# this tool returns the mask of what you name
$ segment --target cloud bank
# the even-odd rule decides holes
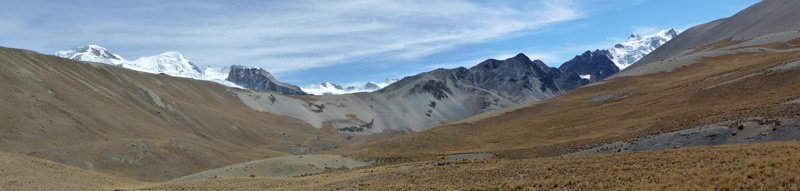
[[[96,43],[129,57],[152,55],[168,50],[180,51],[198,64],[217,66],[236,64],[262,67],[277,73],[298,71],[344,63],[368,57],[380,56],[395,60],[416,59],[471,43],[478,43],[513,36],[557,23],[578,19],[584,15],[569,1],[551,0],[503,2],[495,1],[468,1],[446,0],[437,1],[415,0],[384,1],[379,0],[317,1],[88,1],[81,0],[65,1],[9,0],[0,9],[0,22],[6,29],[0,31],[0,43],[23,48],[53,51],[89,43]]]

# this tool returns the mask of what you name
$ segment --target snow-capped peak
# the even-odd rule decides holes
[[[176,52],[166,52],[159,55],[147,57],[143,57],[131,62],[124,63],[123,67],[150,73],[162,73],[173,76],[195,78],[199,78],[203,77],[202,71],[189,60],[180,53]]]
[[[634,33],[633,35],[632,33],[628,39],[628,41],[639,40],[641,39],[641,36],[638,34]]]
[[[165,52],[158,55],[146,57],[142,57],[133,61],[124,60],[121,56],[111,53],[105,48],[101,46],[92,44],[78,47],[72,50],[62,51],[56,52],[56,56],[74,60],[96,62],[108,64],[139,71],[144,72],[157,74],[161,73],[173,76],[190,78],[216,82],[227,86],[236,87],[241,87],[226,80],[231,69],[227,67],[221,69],[217,69],[209,67],[202,71],[187,58],[182,54],[178,52]]]
[[[228,76],[230,72],[230,67],[217,68],[209,67],[207,66],[203,71],[202,73],[206,75],[206,77],[212,79],[216,79],[225,80]]]
[[[120,56],[112,53],[102,46],[90,44],[91,45],[81,46],[76,48],[72,50],[62,51],[56,52],[56,56],[80,61],[84,61],[104,63],[114,65],[120,65],[126,61]]]
[[[361,92],[370,92],[378,90],[391,84],[399,80],[395,79],[387,79],[383,82],[368,82],[361,85],[357,83],[349,83],[355,85],[350,85],[346,87],[330,82],[326,82],[318,84],[313,84],[300,89],[302,89],[305,92],[316,95],[324,95],[345,94]]]
[[[327,88],[331,88],[341,90],[343,90],[342,86],[339,85],[331,82],[325,82],[320,84],[320,87]]]
[[[611,59],[615,64],[621,70],[633,64],[654,50],[673,38],[678,35],[679,32],[673,28],[662,30],[654,34],[644,36],[637,34],[632,34],[627,41],[616,45],[610,50],[611,55]]]
[[[341,86],[332,82],[324,82],[317,84],[313,84],[301,89],[305,92],[316,95],[325,95],[340,94],[353,93],[347,91]]]

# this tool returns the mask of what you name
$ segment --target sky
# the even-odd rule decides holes
[[[350,0],[338,1],[306,0],[288,1],[244,0],[237,1],[179,0],[164,1],[158,0],[79,0],[61,1],[39,0],[0,0],[0,46],[26,49],[48,54],[89,44],[97,44],[130,60],[169,51],[179,51],[199,67],[221,67],[239,65],[265,68],[280,80],[302,86],[328,81],[346,85],[362,84],[368,81],[380,82],[386,79],[397,79],[438,68],[471,67],[488,58],[503,59],[521,53],[554,67],[587,50],[606,49],[624,41],[631,33],[650,34],[666,28],[686,29],[695,25],[730,16],[759,1],[751,0],[534,0],[508,1],[477,0],[471,1],[449,0]]]

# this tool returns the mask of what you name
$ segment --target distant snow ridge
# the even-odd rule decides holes
[[[105,48],[97,45],[89,45],[76,48],[72,50],[63,51],[59,51],[54,55],[61,57],[74,60],[87,61],[94,62],[105,63],[118,66],[126,62],[121,56],[111,53]]]
[[[670,29],[665,29],[655,34],[647,36],[641,36],[638,34],[632,34],[627,41],[616,45],[610,50],[611,55],[611,59],[615,64],[621,70],[633,64],[654,50],[673,38],[680,32],[672,28]]]
[[[325,82],[323,83],[310,85],[301,89],[305,92],[316,95],[328,95],[345,94],[361,92],[370,92],[378,90],[387,86],[397,81],[397,79],[387,79],[383,82],[378,83],[374,82],[368,82],[362,85],[353,85],[345,87],[331,82]]]
[[[126,62],[122,64],[122,67],[150,73],[163,73],[172,76],[185,77],[189,78],[202,79],[205,75],[191,61],[187,59],[181,54],[177,52],[167,52],[159,55],[147,57],[143,57],[131,62]]]
[[[103,63],[148,73],[160,74],[161,73],[172,76],[190,78],[216,82],[228,86],[242,88],[231,82],[225,80],[230,70],[227,68],[217,69],[209,67],[202,71],[181,53],[175,52],[166,52],[159,55],[147,57],[143,57],[133,61],[129,61],[116,54],[111,53],[104,47],[97,45],[85,45],[72,50],[62,51],[58,51],[55,55],[61,57],[74,60]]]

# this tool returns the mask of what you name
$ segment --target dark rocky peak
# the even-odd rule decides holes
[[[611,53],[607,50],[603,50],[597,49],[593,51],[588,50],[581,54],[580,57],[585,58],[592,58],[598,56],[606,57],[606,58],[610,57]],[[576,57],[578,57],[577,55]]]
[[[545,92],[549,94],[556,94],[560,91],[550,76],[556,75],[551,73],[555,69],[549,67],[539,60],[532,61],[525,54],[520,53],[513,57],[501,61],[493,59],[487,60],[469,69],[471,77],[464,78],[474,85],[482,88],[494,90],[510,97],[510,100],[516,101],[526,99],[528,95]]]
[[[582,54],[577,56],[561,65],[559,68],[561,74],[555,79],[561,89],[567,91],[580,87],[589,83],[599,81],[619,72],[619,68],[610,60],[610,52],[607,50],[597,50],[593,51],[587,51]]]
[[[110,52],[105,48],[97,45],[89,45],[85,46],[79,47],[79,51],[82,52],[87,52],[93,55],[112,59],[121,59],[114,54]]]
[[[500,67],[500,63],[504,62],[499,60],[493,59],[488,59],[471,68],[469,69],[480,69],[489,70],[496,69]]]
[[[366,83],[366,85],[365,83],[364,88],[369,89],[376,89],[380,88],[377,84],[370,82]]]
[[[516,60],[524,62],[531,62],[531,59],[524,54],[523,53],[519,53],[513,57],[506,59],[507,60]]]
[[[341,90],[344,89],[342,86],[331,82],[327,82],[323,83],[320,83],[320,86],[325,87],[333,87],[333,88]],[[351,87],[354,88],[356,87]]]
[[[226,80],[248,89],[256,91],[272,91],[290,95],[309,95],[304,92],[297,86],[290,84],[281,82],[274,78],[272,74],[261,68],[252,68],[239,65],[230,66],[230,72]]]
[[[562,93],[551,76],[558,76],[559,69],[549,67],[539,60],[532,60],[523,54],[519,54],[506,60],[488,59],[470,68],[461,67],[450,69],[438,69],[404,78],[376,92],[382,93],[400,90],[407,90],[404,95],[428,94],[437,99],[448,99],[456,93],[465,92],[488,91],[509,101],[520,103],[543,100]]]
[[[271,79],[269,80],[273,80],[275,79],[273,75],[267,71],[261,68],[255,67],[248,67],[240,65],[234,65],[230,67],[231,73],[232,74],[245,74],[260,75],[264,77]]]
[[[674,28],[670,28],[670,30],[668,30],[665,34],[670,37],[674,37],[678,35],[677,29],[676,31]]]
[[[557,68],[550,67],[546,65],[543,61],[539,60],[533,60],[532,62],[536,68],[537,68],[543,72],[548,74],[554,71],[557,71]]]
[[[520,53],[515,56],[504,60],[488,59],[469,69],[471,71],[474,73],[479,73],[484,72],[490,70],[497,70],[510,71],[515,70],[530,71],[538,73],[548,73],[552,69],[539,60],[530,60],[525,54]]]

